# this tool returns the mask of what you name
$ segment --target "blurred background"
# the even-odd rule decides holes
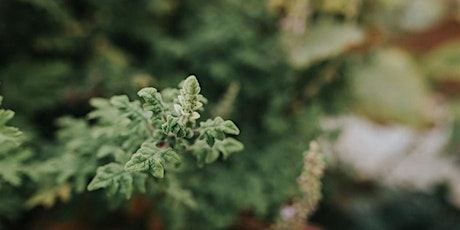
[[[234,120],[242,132],[239,138],[246,149],[224,161],[198,170],[194,181],[183,180],[200,204],[199,210],[173,209],[144,197],[136,197],[123,208],[114,211],[105,209],[98,196],[67,189],[62,193],[33,194],[26,184],[19,193],[5,189],[0,190],[0,217],[7,229],[191,229],[264,229],[276,220],[281,207],[289,202],[296,190],[296,179],[301,169],[302,155],[311,140],[318,141],[327,163],[323,186],[323,198],[317,211],[310,219],[310,229],[372,230],[403,229],[460,230],[460,0],[141,0],[137,1],[77,0],[1,0],[0,8],[0,93],[4,98],[3,107],[16,111],[13,124],[26,133],[30,147],[45,155],[56,138],[56,119],[63,116],[85,117],[91,109],[88,102],[90,98],[127,94],[133,99],[140,88],[148,86],[159,88],[174,87],[189,74],[196,74],[209,101],[206,106],[208,114]]]

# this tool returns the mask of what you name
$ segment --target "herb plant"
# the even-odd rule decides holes
[[[97,109],[89,114],[90,119],[95,119],[98,124],[94,127],[93,138],[108,144],[96,150],[98,159],[110,159],[110,162],[97,168],[97,173],[88,186],[88,190],[105,189],[108,196],[123,196],[128,199],[132,196],[133,191],[145,192],[145,182],[149,177],[160,179],[173,177],[175,171],[180,170],[180,166],[183,162],[182,158],[187,154],[194,156],[199,167],[217,160],[221,154],[225,159],[231,154],[242,150],[243,146],[239,141],[226,135],[238,135],[240,131],[232,121],[218,117],[201,122],[196,122],[200,117],[200,112],[206,100],[200,93],[201,88],[195,76],[190,76],[182,84],[180,90],[168,90],[168,94],[159,92],[154,88],[145,88],[139,91],[138,95],[143,99],[143,103],[136,101],[129,101],[128,96],[114,96],[110,100],[102,99],[92,99],[91,104]]]
[[[95,98],[91,100],[91,105],[95,108],[88,116],[87,120],[67,117],[61,118],[58,122],[61,127],[57,134],[58,144],[49,148],[55,153],[42,161],[36,160],[27,165],[22,163],[31,156],[30,151],[24,151],[18,147],[21,142],[19,129],[4,125],[15,114],[9,110],[0,110],[0,148],[0,185],[7,183],[12,188],[22,186],[21,179],[24,175],[36,182],[36,191],[25,203],[26,207],[33,207],[38,205],[51,206],[59,199],[68,200],[72,190],[78,193],[84,192],[86,187],[88,191],[103,190],[110,201],[108,206],[115,207],[132,197],[134,193],[147,193],[151,196],[162,194],[182,204],[192,207],[197,206],[190,192],[182,188],[175,174],[184,168],[201,167],[214,162],[221,156],[226,160],[231,154],[243,150],[242,143],[231,137],[240,133],[238,128],[231,120],[225,120],[220,117],[199,122],[206,98],[200,94],[201,89],[196,76],[189,76],[180,85],[179,89],[165,89],[161,92],[151,87],[141,89],[138,94],[143,100],[131,100],[125,95],[114,96],[109,99]]]

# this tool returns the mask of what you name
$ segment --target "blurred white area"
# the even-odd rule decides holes
[[[396,125],[379,125],[355,114],[329,120],[324,123],[326,129],[341,128],[341,134],[331,150],[330,157],[334,160],[338,160],[353,167],[359,179],[372,179],[388,186],[410,188],[423,191],[428,191],[434,186],[445,183],[449,186],[452,194],[452,202],[460,208],[460,167],[456,164],[453,156],[443,154],[443,149],[449,138],[450,133],[449,124],[440,124],[429,130],[423,131],[414,130],[404,126]]]

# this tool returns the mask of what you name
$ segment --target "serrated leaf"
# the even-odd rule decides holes
[[[238,135],[240,132],[238,128],[232,121],[228,120],[226,120],[225,122],[224,120],[222,127],[222,131],[228,134],[234,135]]]
[[[151,163],[149,158],[153,157],[153,153],[148,155],[141,149],[136,152],[126,164],[125,166],[125,170],[133,172],[143,172],[148,171],[151,167]]]
[[[8,110],[0,109],[0,144],[4,145],[5,144],[11,144],[15,146],[18,146],[21,142],[20,137],[22,133],[17,128],[9,126],[6,126],[6,124],[9,120],[13,118],[14,114],[14,112],[10,110]]]
[[[162,155],[165,161],[165,162],[169,162],[173,164],[177,164],[181,163],[181,159],[179,155],[174,151],[170,149],[167,151]]]
[[[199,93],[201,89],[197,79],[196,76],[192,75],[188,77],[184,81],[182,89],[188,94],[190,94],[194,95],[199,94]]]
[[[117,118],[118,114],[118,110],[114,107],[112,105],[108,99],[102,98],[92,98],[90,101],[90,105],[96,109],[91,112],[86,116],[90,119],[100,119],[106,121],[112,121]]]
[[[24,161],[32,157],[32,153],[26,150],[24,151],[18,152],[11,154],[4,158],[0,160],[0,182],[5,181],[9,183],[14,186],[19,186],[22,182],[22,177],[28,168]]]
[[[88,186],[88,190],[90,191],[102,188],[108,187],[116,177],[118,177],[122,172],[123,174],[123,168],[119,165],[115,163],[110,163],[106,165],[99,167],[97,170],[96,176],[93,179]]]
[[[90,99],[90,105],[96,108],[102,108],[110,106],[110,101],[104,98],[99,98],[95,97]]]
[[[225,138],[225,134],[238,135],[240,131],[239,130],[237,126],[231,121],[229,120],[224,121],[221,117],[217,117],[213,120],[209,119],[205,122],[201,122],[200,125],[200,132],[199,139],[204,140],[208,143],[209,146],[213,146],[215,142],[216,138],[218,140],[222,140]]]
[[[163,178],[164,176],[164,167],[160,158],[153,158],[151,161],[152,164],[151,167],[150,173],[155,177],[159,178]]]
[[[125,108],[129,103],[129,98],[125,95],[116,95],[118,96],[114,96],[110,99],[110,103],[114,106],[118,108]]]
[[[241,151],[244,148],[242,143],[233,138],[226,138],[223,140],[216,140],[214,145],[211,147],[201,140],[196,142],[193,147],[194,151],[193,152],[194,157],[196,158],[198,167],[202,167],[204,164],[208,164],[213,162],[217,160],[221,152],[225,160],[230,154]]]
[[[6,110],[2,109],[0,111],[0,125],[5,125],[7,121],[8,121],[14,117],[14,112],[10,110]]]
[[[132,172],[147,172],[151,173],[155,177],[160,178],[164,178],[165,164],[177,164],[181,162],[179,155],[169,148],[167,149],[160,149],[153,144],[149,143],[144,143],[141,147],[131,158],[125,165],[125,170]]]
[[[143,106],[145,110],[152,111],[155,117],[161,117],[163,113],[164,109],[162,103],[162,99],[161,95],[156,89],[151,87],[141,89],[138,93],[138,97],[139,96],[143,98],[145,102]]]
[[[179,118],[169,115],[167,118],[167,119],[166,123],[162,124],[161,128],[162,128],[163,133],[167,135],[171,134],[171,133],[176,135],[176,136],[181,138],[186,137],[192,137],[193,135],[193,133],[191,129],[183,126],[179,124]]]
[[[103,158],[111,155],[115,155],[115,151],[119,151],[119,148],[118,148],[114,146],[104,145],[97,151],[96,156],[99,158]]]
[[[205,133],[201,138],[200,136],[200,139],[204,139],[209,146],[213,146],[215,142],[215,138],[210,134],[209,133]]]
[[[102,166],[97,169],[96,175],[90,183],[87,188],[90,192],[91,191],[103,188],[106,189],[106,193],[110,196],[114,196],[117,194],[123,194],[127,200],[131,197],[133,190],[133,180],[132,175],[128,172],[124,171],[123,167],[119,164],[115,163],[109,163],[109,164]]]
[[[20,145],[21,141],[19,137],[20,137],[22,133],[17,128],[13,127],[0,127],[0,144],[3,144],[10,143],[15,146],[16,146]]]
[[[217,141],[215,145],[216,145],[216,149],[222,153],[225,160],[231,153],[233,153],[238,152],[243,150],[244,148],[243,144],[235,139],[233,138],[227,138],[222,141]]]

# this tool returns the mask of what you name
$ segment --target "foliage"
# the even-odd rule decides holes
[[[78,218],[101,228],[106,227],[101,219],[124,220],[119,218],[142,193],[147,197],[143,228],[153,219],[160,218],[164,229],[182,229],[192,226],[197,229],[220,229],[237,228],[246,218],[265,223],[274,223],[281,209],[299,196],[298,178],[303,169],[303,154],[311,140],[322,138],[333,143],[337,132],[329,133],[323,129],[324,117],[356,113],[383,124],[403,124],[424,131],[437,123],[431,101],[436,98],[451,117],[445,121],[452,134],[445,152],[458,153],[458,87],[458,42],[454,39],[456,27],[448,29],[451,37],[441,39],[443,32],[422,33],[450,21],[456,26],[454,1],[420,0],[395,1],[391,0],[323,0],[217,1],[193,0],[87,1],[23,0],[0,2],[0,90],[5,99],[4,105],[17,113],[11,123],[28,135],[11,138],[19,145],[0,145],[0,161],[1,166],[0,215],[9,228],[26,229],[35,223],[28,219],[43,211],[38,205],[69,215],[55,219]],[[325,197],[314,220],[327,228],[335,222],[323,208],[338,209],[361,198],[352,193],[343,200],[329,194],[325,185]],[[336,185],[345,175],[333,173],[341,169],[331,168],[324,176],[338,192],[357,185],[354,180]],[[353,227],[381,218],[379,212],[362,220],[359,207],[341,214],[337,219],[353,216]],[[169,88],[191,73],[200,77],[202,92],[192,77],[180,84],[180,89]],[[416,37],[424,41],[415,51],[410,45],[418,42],[405,40]],[[94,217],[78,216],[81,210],[94,210]],[[379,221],[374,229],[393,225]],[[389,200],[399,199],[399,194],[391,194]],[[425,218],[437,216],[438,212],[429,214]],[[228,157],[239,150],[238,156]]]
[[[356,63],[350,71],[349,75],[352,80],[352,85],[353,93],[356,98],[355,105],[357,110],[378,121],[383,122],[391,120],[420,127],[427,126],[432,120],[428,114],[430,106],[428,98],[429,94],[428,87],[415,68],[408,56],[401,52],[396,50],[378,51],[366,60]],[[389,90],[388,94],[374,93],[383,87]],[[404,75],[404,78],[399,77]]]
[[[195,157],[199,166],[216,161],[221,153],[225,159],[231,154],[243,150],[243,144],[227,135],[238,135],[240,131],[233,122],[219,117],[198,123],[199,115],[206,100],[200,93],[201,89],[195,76],[189,76],[182,84],[175,99],[168,98],[171,89],[166,89],[163,94],[154,88],[143,88],[137,93],[145,102],[131,101],[124,95],[114,96],[110,99],[94,98],[90,103],[96,108],[87,117],[95,123],[90,126],[86,120],[62,117],[59,121],[61,128],[58,133],[59,144],[54,147],[55,155],[42,162],[35,162],[35,173],[29,176],[39,183],[40,189],[24,204],[30,208],[39,205],[50,207],[59,199],[65,201],[69,199],[71,188],[80,193],[86,188],[90,191],[103,189],[114,206],[121,204],[123,200],[131,198],[133,194],[138,192],[151,194],[164,193],[188,205],[194,204],[193,197],[185,199],[179,198],[187,193],[175,179],[175,174],[184,167],[182,158]],[[2,162],[2,179],[15,186],[21,185],[20,175],[26,167],[21,163],[31,155],[18,154],[3,157]],[[14,127],[2,126],[2,147],[17,146],[20,133]],[[13,116],[13,111],[1,110],[2,125]],[[166,180],[156,185],[155,178]],[[45,178],[56,178],[50,180]],[[91,183],[87,183],[92,178]]]
[[[321,198],[321,181],[324,171],[325,164],[319,151],[319,145],[315,142],[311,142],[309,151],[304,153],[304,166],[301,175],[298,177],[297,182],[299,187],[300,195],[294,199],[292,204],[283,208],[281,220],[276,225],[272,226],[272,229],[280,229],[278,230],[290,229],[294,230],[299,229],[304,229],[309,216],[316,210]]]
[[[29,168],[25,161],[26,161],[31,157],[31,153],[28,149],[20,147],[24,140],[20,131],[16,127],[8,126],[7,122],[13,118],[14,112],[10,110],[0,109],[0,196],[0,201],[2,205],[0,205],[0,228],[2,227],[2,222],[7,218],[12,218],[17,216],[21,209],[21,198],[17,196],[17,192],[14,187],[18,186],[24,183],[23,178],[27,173]],[[0,95],[0,106],[3,99]]]

